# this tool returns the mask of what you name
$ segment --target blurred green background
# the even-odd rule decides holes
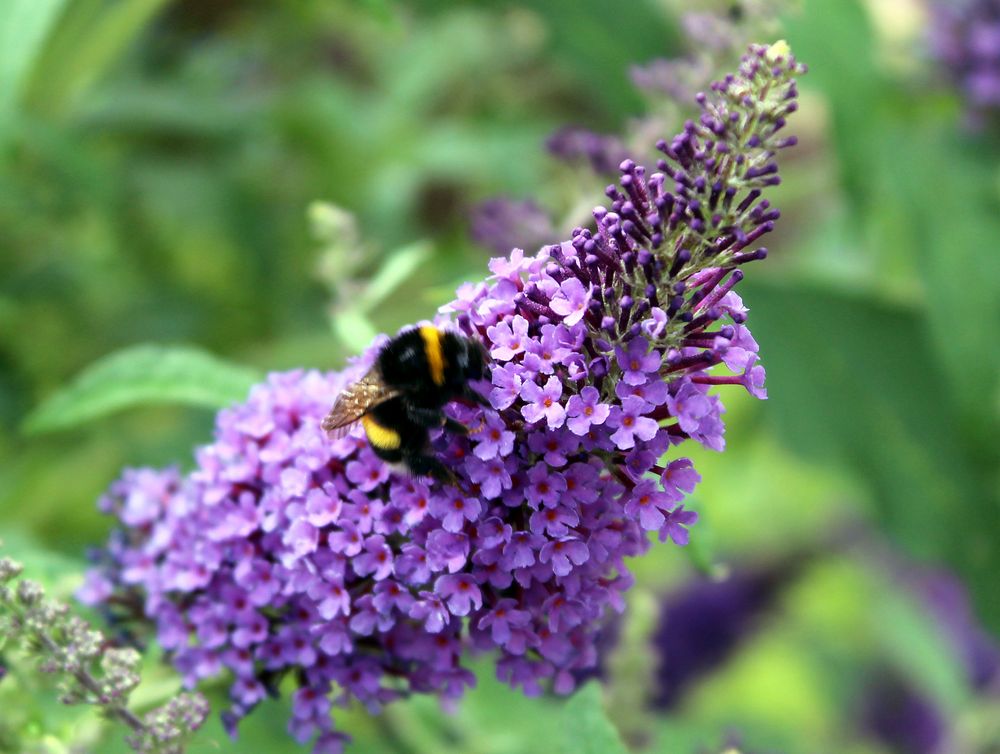
[[[544,152],[545,137],[567,123],[611,133],[637,129],[634,118],[675,129],[678,113],[640,94],[629,81],[628,66],[685,51],[680,12],[732,5],[678,0],[483,2],[191,0],[4,0],[0,5],[0,536],[34,573],[67,592],[80,580],[86,547],[104,541],[109,527],[93,503],[123,465],[187,463],[212,427],[213,397],[240,392],[256,373],[302,366],[335,369],[374,333],[430,316],[462,281],[482,278],[490,253],[469,242],[469,212],[490,196],[534,197],[565,231],[601,198],[606,178],[556,162]],[[933,564],[959,574],[985,627],[1000,632],[1000,443],[1000,252],[1000,138],[962,130],[960,100],[942,84],[925,53],[922,9],[916,0],[800,0],[769,24],[811,68],[792,129],[802,141],[786,160],[775,202],[784,212],[768,261],[751,269],[743,291],[768,373],[769,400],[762,404],[728,393],[728,451],[695,455],[704,480],[694,499],[702,518],[687,554],[665,545],[635,564],[638,582],[605,678],[604,708],[630,747],[671,753],[717,746],[731,730],[754,752],[894,752],[858,730],[858,705],[872,668],[893,667],[945,712],[954,752],[996,752],[1000,705],[969,688],[955,648],[917,600],[903,591],[888,562]],[[374,719],[355,709],[339,716],[359,752],[540,752],[582,750],[574,719],[600,714],[599,695],[588,692],[571,702],[526,700],[496,684],[484,662],[478,688],[449,716],[431,699],[413,699]],[[650,640],[662,595],[702,570],[715,575],[794,557],[802,561],[757,631],[666,714],[646,707],[656,665]],[[88,742],[95,752],[120,750],[119,737],[84,715],[39,702],[52,693],[22,678],[0,686],[0,747],[58,751],[44,730]],[[283,731],[286,710],[274,701],[247,719],[241,743],[229,743],[214,717],[193,751],[297,751]],[[129,382],[101,405],[130,407],[108,415],[64,390],[88,365],[140,343],[186,347],[104,367]],[[199,368],[217,380],[205,389]]]

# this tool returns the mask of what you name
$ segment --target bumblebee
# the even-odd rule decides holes
[[[345,389],[338,397],[321,426],[331,436],[340,436],[355,422],[360,421],[372,450],[387,463],[408,468],[413,474],[432,476],[445,481],[454,481],[452,473],[429,452],[429,431],[438,427],[464,434],[470,432],[465,425],[445,416],[443,410],[448,401],[457,400],[488,406],[488,401],[472,389],[469,382],[484,378],[486,371],[486,353],[479,341],[430,326],[423,326],[402,332],[381,349],[374,365],[365,376]]]

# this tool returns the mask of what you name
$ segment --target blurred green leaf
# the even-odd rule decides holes
[[[996,467],[1000,460],[995,440],[998,429],[995,415],[982,410],[984,401],[1000,384],[1000,349],[987,346],[988,334],[1000,331],[1000,257],[995,250],[996,239],[1000,237],[1000,204],[990,190],[994,165],[1000,154],[985,159],[983,145],[961,138],[951,121],[941,122],[920,112],[903,128],[900,122],[899,138],[887,140],[882,149],[882,166],[892,190],[884,192],[899,204],[910,233],[906,240],[910,241],[927,294],[926,325],[954,399],[968,428],[977,434],[984,461]]]
[[[562,711],[562,717],[564,737],[560,749],[566,754],[627,754],[627,750],[615,726],[608,718],[603,708],[601,685],[592,681],[579,690],[565,705]]]
[[[336,312],[333,316],[332,323],[334,332],[350,353],[360,353],[369,346],[378,334],[378,330],[364,314],[356,309],[352,308],[347,310]]]
[[[945,635],[939,621],[928,619],[927,606],[916,599],[914,595],[900,590],[898,581],[880,585],[883,593],[873,602],[871,619],[883,628],[876,636],[881,642],[881,654],[890,659],[920,687],[928,690],[937,701],[952,711],[957,711],[970,700],[967,671],[962,658],[958,657],[950,637]]]
[[[381,23],[388,25],[394,25],[398,23],[398,19],[395,14],[396,8],[396,4],[394,0],[361,0],[360,5],[373,15],[372,16]]]
[[[885,93],[885,83],[875,57],[877,47],[868,15],[861,0],[804,0],[802,12],[790,14],[786,24],[787,39],[798,58],[809,65],[809,75],[803,78],[803,87],[820,89],[833,104],[829,111],[839,159],[840,179],[847,190],[848,201],[864,203],[869,197],[871,189],[868,167],[871,152],[884,144],[880,115]]]
[[[0,542],[0,556],[8,556],[20,562],[25,568],[25,575],[39,582],[54,596],[61,598],[70,595],[79,584],[80,575],[86,564],[81,559],[69,557],[62,553],[49,549],[24,530],[15,522],[5,522],[5,527]]]
[[[261,378],[260,374],[249,368],[231,364],[198,349],[176,346],[140,345],[104,357],[86,369],[65,388],[51,396],[27,417],[23,428],[30,433],[40,433],[70,428],[128,407],[147,404],[175,403],[212,408],[218,408],[245,398],[251,386]]]
[[[931,96],[915,97],[887,76],[878,57],[878,47],[866,9],[856,0],[835,3],[808,0],[805,11],[790,20],[789,36],[798,55],[811,65],[804,86],[818,86],[829,101],[840,176],[853,215],[841,223],[859,228],[867,255],[877,266],[879,279],[897,287],[908,278],[919,282],[926,300],[925,324],[935,348],[935,357],[954,403],[967,427],[978,435],[979,445],[967,448],[985,463],[998,464],[998,456],[985,450],[998,430],[995,419],[981,410],[983,397],[1000,386],[1000,349],[983,347],[983,334],[1000,329],[1000,255],[995,254],[994,241],[1000,234],[1000,206],[993,190],[996,147],[982,137],[963,136],[956,111],[942,108]]]
[[[65,0],[5,0],[0,6],[0,138],[6,135],[11,112],[21,93],[23,85],[31,70],[48,35],[65,4]]]
[[[719,562],[717,556],[716,537],[711,519],[710,512],[705,510],[705,506],[696,504],[692,507],[700,509],[698,525],[692,533],[689,544],[683,551],[692,567],[698,572],[706,576],[713,577],[725,572],[725,565]]]
[[[917,556],[946,559],[967,578],[982,614],[995,627],[1000,625],[1000,605],[995,598],[995,575],[1000,565],[995,543],[1000,537],[1000,508],[995,503],[988,472],[973,462],[977,455],[955,421],[942,374],[924,336],[920,312],[871,300],[816,288],[752,284],[744,289],[751,305],[755,334],[764,346],[770,390],[766,416],[777,424],[789,447],[827,462],[840,461],[861,475],[871,489],[879,518],[895,539]]]
[[[829,169],[835,173],[836,187],[829,187],[813,200],[829,204],[833,190],[845,203],[845,215],[837,219],[838,232],[861,248],[862,259],[867,260],[876,290],[896,295],[917,286],[917,263],[910,237],[913,230],[911,220],[899,199],[898,190],[882,168],[887,147],[912,126],[906,103],[913,101],[912,93],[900,91],[881,66],[876,35],[867,9],[861,0],[843,0],[834,4],[825,0],[805,0],[803,12],[790,15],[787,24],[787,37],[798,58],[809,64],[809,74],[802,79],[803,89],[816,89],[829,104],[819,117],[828,117],[834,154]],[[828,273],[852,255],[837,248],[836,256],[826,255],[823,266]]]
[[[390,296],[419,268],[428,261],[434,248],[424,242],[418,242],[389,253],[381,262],[373,278],[364,287],[356,303],[356,308],[363,312],[370,312],[385,301]]]
[[[55,31],[33,74],[31,99],[48,112],[64,112],[78,101],[79,97],[94,84],[137,38],[169,0],[121,0],[111,3],[88,0],[79,0],[69,5],[66,15]]]

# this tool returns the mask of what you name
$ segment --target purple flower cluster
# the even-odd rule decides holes
[[[932,52],[947,70],[949,76],[967,100],[972,118],[978,120],[1000,109],[1000,0],[967,0],[963,2],[938,2],[934,5],[930,30]]]
[[[955,574],[946,570],[916,564],[890,552],[878,552],[877,564],[892,574],[893,583],[910,595],[952,652],[955,660],[961,667],[971,700],[993,696],[1000,690],[1000,646],[979,621],[973,610],[967,590]],[[904,668],[883,662],[870,670],[861,694],[857,712],[859,727],[864,734],[880,742],[889,750],[919,754],[932,754],[953,750],[961,723],[954,710],[947,709]]]
[[[944,712],[926,692],[916,686],[898,670],[886,665],[878,665],[869,670],[869,681],[860,695],[857,724],[860,730],[865,736],[878,742],[889,751],[904,754],[940,754],[949,750],[950,724]]]
[[[693,687],[730,661],[766,622],[779,618],[781,601],[802,572],[838,552],[812,546],[767,564],[734,566],[731,576],[720,582],[698,576],[664,597],[657,625],[650,639],[657,663],[654,692],[649,701],[653,708],[667,713],[682,705]],[[918,565],[889,549],[867,531],[850,528],[852,547],[860,540],[865,545],[863,562],[870,571],[892,576],[885,586],[911,598],[931,629],[940,634],[965,679],[970,701],[995,696],[1000,687],[1000,644],[985,629],[974,614],[967,590],[953,573],[946,570]],[[888,656],[866,657],[854,703],[843,711],[855,732],[879,742],[889,751],[911,754],[936,754],[954,749],[954,740],[961,723],[954,710],[946,709],[921,683],[911,669]],[[841,533],[825,547],[841,542],[845,533]],[[613,640],[606,653],[614,648]]]
[[[689,459],[664,455],[687,438],[719,451],[723,446],[723,406],[713,386],[735,384],[765,398],[756,344],[745,325],[746,309],[734,291],[743,263],[766,256],[756,244],[778,217],[760,191],[777,183],[775,151],[794,142],[779,133],[795,106],[795,76],[803,71],[783,45],[751,48],[739,71],[699,98],[703,116],[660,148],[665,157],[654,174],[627,160],[593,229],[579,228],[568,241],[527,257],[520,249],[491,262],[488,281],[464,286],[438,322],[482,340],[491,356],[490,410],[456,404],[448,408],[454,419],[477,429],[468,436],[439,432],[433,440],[436,453],[459,480],[454,487],[391,472],[373,453],[360,430],[335,440],[325,436],[319,425],[337,394],[371,367],[380,342],[341,373],[293,372],[273,375],[242,404],[219,413],[214,443],[199,450],[194,472],[128,470],[102,502],[124,525],[107,546],[107,564],[87,582],[91,602],[137,595],[162,644],[190,685],[226,670],[232,675],[230,723],[247,713],[290,671],[298,682],[289,729],[300,741],[318,735],[315,751],[339,751],[344,739],[332,726],[330,705],[356,698],[373,710],[404,694],[423,691],[456,698],[475,680],[461,662],[467,650],[495,650],[499,678],[534,695],[549,683],[560,694],[572,691],[575,678],[597,662],[596,640],[609,607],[620,611],[631,580],[625,561],[649,547],[648,532],[684,545],[696,516],[682,504],[700,478]]]
[[[701,3],[699,9],[682,13],[678,19],[687,53],[676,58],[658,58],[631,67],[629,72],[633,83],[652,97],[685,107],[699,90],[703,88],[728,60],[739,53],[750,39],[770,36],[777,31],[777,19],[788,4],[786,0],[740,0],[739,2]]]
[[[474,242],[505,256],[514,247],[534,251],[557,240],[559,235],[546,211],[532,200],[514,200],[506,198],[494,198],[483,202],[473,208],[470,225],[470,234]]]
[[[616,136],[598,133],[578,126],[567,126],[558,130],[547,139],[546,146],[550,154],[563,161],[570,163],[587,163],[595,173],[602,175],[614,175],[617,171],[617,166],[629,156],[624,143]]]
[[[795,556],[759,567],[751,566],[738,568],[725,580],[720,581],[702,577],[693,579],[663,600],[657,626],[652,637],[656,660],[655,687],[650,703],[653,708],[665,711],[674,710],[698,681],[725,664],[760,627],[775,608],[785,590],[799,575],[801,564]]]

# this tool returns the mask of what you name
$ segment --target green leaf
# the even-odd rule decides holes
[[[426,242],[418,242],[399,249],[386,256],[380,264],[377,272],[370,282],[365,286],[357,300],[356,309],[367,314],[384,301],[404,282],[409,279],[419,267],[427,262],[434,249]]]
[[[9,117],[21,93],[25,81],[33,67],[47,37],[65,4],[65,0],[6,0],[0,4],[0,137],[9,125]]]
[[[41,433],[73,427],[122,409],[140,405],[173,403],[212,408],[218,408],[245,398],[251,386],[262,378],[256,370],[226,362],[198,349],[188,347],[149,345],[132,347],[102,358],[83,371],[68,386],[51,396],[27,417],[23,428],[30,433]]]
[[[882,643],[880,654],[889,658],[922,688],[927,690],[948,709],[957,712],[969,701],[969,690],[965,663],[959,660],[952,638],[948,636],[938,621],[928,620],[928,606],[914,595],[900,590],[898,580],[889,579],[887,584],[880,585],[883,594],[871,607],[873,618],[882,629],[875,638]]]
[[[32,75],[28,99],[49,113],[61,113],[77,103],[83,94],[105,74],[146,29],[170,0],[120,0],[114,4],[79,1],[70,4],[64,19],[59,25]]]
[[[844,196],[854,216],[841,221],[845,228],[857,228],[882,284],[921,283],[927,303],[924,326],[930,335],[951,400],[961,409],[963,423],[977,434],[980,447],[987,447],[998,430],[995,421],[981,410],[983,396],[1000,386],[1000,350],[984,347],[984,335],[1000,328],[1000,256],[993,251],[1000,228],[998,203],[993,191],[997,148],[987,139],[963,135],[956,111],[927,94],[917,98],[886,76],[876,54],[878,48],[865,7],[857,0],[834,3],[808,0],[806,11],[790,20],[789,37],[797,54],[811,65],[810,75],[803,80],[803,87],[819,86],[829,105]]]
[[[354,308],[350,309],[335,312],[332,318],[332,325],[335,333],[339,340],[346,346],[346,350],[351,353],[360,353],[369,346],[379,332],[366,316]]]
[[[564,735],[561,747],[564,754],[627,754],[627,750],[616,728],[608,718],[602,706],[602,692],[599,684],[591,682],[579,690],[565,705],[562,712],[563,731]]]
[[[900,138],[887,143],[882,156],[887,184],[893,187],[884,194],[900,204],[899,214],[907,219],[911,235],[906,239],[912,247],[928,298],[926,325],[937,353],[937,359],[950,383],[952,397],[960,407],[966,424],[977,434],[983,450],[996,447],[993,442],[998,428],[994,417],[982,410],[983,400],[1000,384],[1000,350],[986,346],[987,334],[1000,330],[1000,258],[995,249],[995,239],[1000,236],[999,206],[991,191],[994,164],[1000,155],[984,153],[984,145],[965,142],[955,134],[954,122],[937,123],[926,117],[916,118],[902,129]],[[999,457],[994,452],[992,462],[996,465]]]
[[[993,466],[977,462],[981,455],[975,440],[964,433],[946,393],[943,373],[925,336],[922,311],[802,285],[787,287],[752,283],[744,289],[768,371],[769,397],[765,416],[775,422],[788,447],[827,463],[840,461],[866,483],[882,526],[909,552],[920,557],[946,560],[961,573],[972,589],[983,618],[994,628],[1000,625],[1000,605],[995,598],[995,575],[1000,565],[995,543],[1000,535],[1000,513],[992,483]]]
[[[725,566],[718,561],[716,549],[716,538],[713,525],[703,506],[701,511],[696,531],[692,533],[689,544],[683,551],[692,567],[701,574],[708,577],[712,577],[725,572]]]
[[[803,88],[817,88],[833,103],[830,112],[840,169],[840,178],[846,189],[846,197],[850,202],[863,203],[870,198],[869,165],[871,154],[885,144],[879,112],[883,111],[886,85],[873,53],[877,48],[868,14],[860,0],[841,0],[833,3],[822,0],[807,0],[801,13],[790,14],[786,26],[786,36],[797,58],[808,64],[811,72],[802,81]]]
[[[80,575],[87,565],[82,560],[69,557],[62,553],[48,548],[37,540],[16,521],[5,522],[2,540],[0,538],[0,557],[7,556],[21,563],[25,568],[24,576],[40,582],[50,595],[61,598],[70,595],[79,584]]]

